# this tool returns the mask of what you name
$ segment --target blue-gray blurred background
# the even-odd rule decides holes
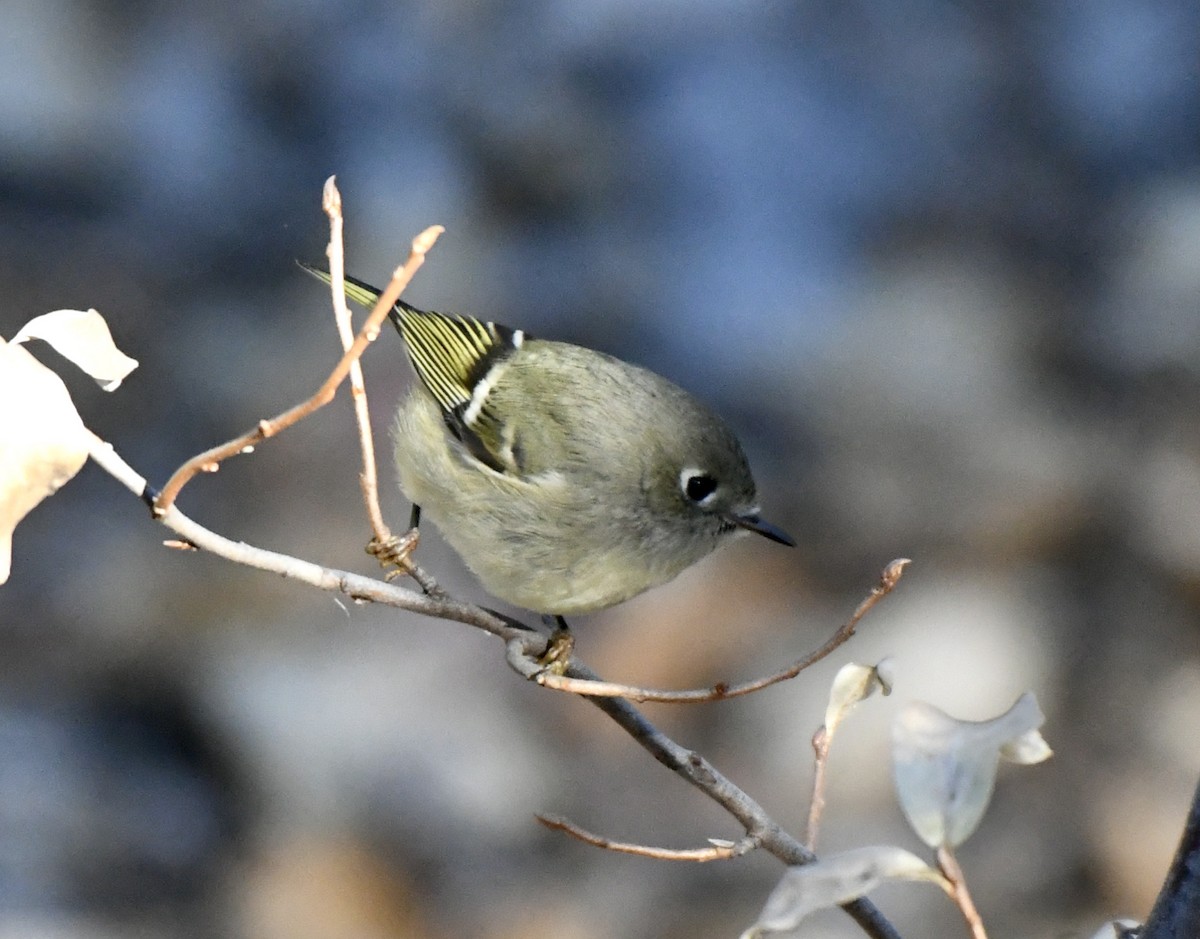
[[[1079,3],[528,0],[507,4],[465,2],[4,0],[0,23],[0,335],[49,309],[98,307],[140,368],[111,396],[63,369],[86,421],[150,479],[311,393],[337,356],[326,293],[292,264],[325,251],[320,185],[336,173],[346,202],[348,269],[381,283],[425,225],[447,226],[408,297],[600,348],[659,370],[713,403],[746,440],[767,516],[798,536],[797,550],[743,540],[661,590],[576,624],[580,654],[609,678],[680,688],[765,673],[814,647],[846,617],[889,559],[907,555],[917,563],[850,645],[799,680],[738,702],[647,711],[682,743],[701,750],[794,832],[802,831],[811,776],[809,745],[833,671],[846,660],[895,659],[897,692],[845,725],[835,745],[822,851],[890,841],[919,851],[889,792],[888,720],[914,697],[975,720],[1001,712],[1026,688],[1042,701],[1054,760],[1001,774],[993,809],[960,857],[994,935],[1088,936],[1107,915],[1144,916],[1171,855],[1200,766],[1200,433],[1200,7],[1187,0],[1085,0]],[[727,817],[653,762],[588,704],[525,685],[504,667],[498,645],[463,627],[362,607],[209,557],[168,551],[140,503],[92,466],[20,526],[11,581],[0,590],[0,937],[632,937],[733,936],[750,923],[781,870],[770,856],[693,867],[608,854],[539,829],[533,812],[561,813],[614,838],[682,848],[741,834]],[[344,392],[327,410],[185,491],[182,509],[226,536],[368,573],[350,406]],[[905,935],[962,935],[960,919],[935,889],[903,885],[875,896]],[[384,333],[365,361],[379,435],[409,378],[396,337]],[[431,530],[420,548],[424,565],[465,598],[487,598]],[[857,935],[843,914],[812,919],[806,936]],[[389,484],[386,508],[400,528],[408,509]]]

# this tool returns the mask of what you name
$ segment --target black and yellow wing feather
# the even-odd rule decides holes
[[[447,427],[477,459],[498,472],[521,473],[510,432],[487,402],[492,382],[509,358],[524,341],[524,334],[504,326],[470,317],[421,310],[399,300],[388,314],[404,339],[409,358],[420,380],[441,409]],[[369,308],[376,304],[381,292],[368,284],[346,276],[345,287],[347,299]],[[298,261],[303,269],[328,284],[332,279],[326,270]]]

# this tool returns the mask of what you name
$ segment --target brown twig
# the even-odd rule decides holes
[[[442,597],[446,596],[435,579],[412,561],[411,555],[418,541],[416,529],[397,539],[384,519],[379,501],[377,464],[367,396],[360,360],[355,358],[350,364],[349,381],[359,436],[362,468],[359,479],[367,518],[374,534],[367,549],[384,567],[394,566],[397,570],[413,577],[427,595]],[[335,321],[344,351],[349,351],[354,341],[351,315],[346,304],[342,204],[335,177],[331,176],[326,182],[323,191],[322,206],[330,221],[330,239],[326,254],[329,260],[330,282]]]
[[[360,360],[351,361],[348,377],[359,436],[362,465],[360,482],[366,513],[376,541],[382,542],[392,538],[391,531],[384,521],[379,502],[377,467],[366,389]],[[322,206],[330,221],[330,237],[327,253],[329,261],[330,281],[335,322],[344,352],[348,352],[354,341],[352,318],[346,302],[344,286],[344,254],[342,200],[336,184],[336,177],[330,176],[324,184]]]
[[[851,638],[863,617],[897,585],[910,561],[902,558],[890,562],[883,571],[879,581],[858,606],[852,615],[821,647],[773,674],[739,684],[719,683],[709,688],[671,691],[645,688],[617,683],[597,681],[581,681],[543,669],[539,663],[532,663],[521,673],[545,687],[589,697],[619,697],[641,702],[674,703],[697,703],[723,700],[753,693],[794,677],[826,657]]]
[[[949,882],[951,887],[951,896],[959,907],[968,925],[973,939],[987,939],[987,935],[981,918],[970,896],[966,883],[964,874],[950,846],[944,845],[938,848],[937,857],[940,870]]]
[[[193,457],[178,468],[154,500],[152,513],[159,518],[172,507],[180,491],[199,472],[215,472],[222,461],[240,453],[251,451],[256,444],[293,425],[332,400],[337,388],[366,348],[378,335],[380,326],[402,291],[422,264],[426,255],[444,229],[435,224],[414,238],[408,260],[394,275],[350,347],[312,397],[271,419],[261,420],[255,428],[236,438]]]
[[[205,551],[235,563],[304,583],[322,590],[339,593],[354,601],[371,602],[469,625],[495,636],[528,656],[537,656],[545,647],[547,638],[518,622],[477,606],[448,598],[425,595],[373,578],[327,567],[223,537],[191,519],[173,505],[156,520],[175,533],[191,548]],[[148,482],[119,456],[111,445],[87,430],[90,458],[139,498],[144,494]]]
[[[814,768],[813,789],[810,805],[806,831],[806,847],[815,852],[821,816],[825,806],[825,786],[827,762],[832,738],[823,725],[813,734],[812,743],[814,754]]]
[[[615,841],[588,831],[561,817],[544,815],[534,815],[538,822],[550,829],[563,832],[590,845],[611,851],[662,860],[683,861],[702,863],[739,857],[758,847],[758,839],[747,836],[736,842],[713,844],[706,848],[682,849],[670,849]]]
[[[618,697],[587,697],[587,701],[604,712],[660,763],[695,787],[727,811],[742,825],[747,837],[757,840],[763,849],[788,865],[810,864],[815,858],[814,854],[774,821],[758,803],[721,773],[701,755],[683,747],[656,728],[628,700]],[[842,906],[870,939],[901,939],[894,927],[868,899],[860,898]],[[586,680],[597,680],[598,676],[580,662],[572,660],[568,667],[568,675]]]

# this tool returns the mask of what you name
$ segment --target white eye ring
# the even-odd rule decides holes
[[[681,471],[679,481],[681,491],[690,502],[703,507],[707,506],[715,497],[719,486],[717,480],[710,474],[696,467],[688,467]]]

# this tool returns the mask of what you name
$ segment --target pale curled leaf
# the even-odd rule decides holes
[[[1000,748],[999,753],[1003,760],[1021,765],[1033,765],[1044,761],[1054,754],[1038,729],[1031,729],[1030,731],[1004,743]]]
[[[1033,693],[1025,693],[1004,715],[983,722],[959,721],[926,702],[912,702],[896,716],[892,731],[894,781],[902,810],[916,834],[931,847],[959,845],[976,829],[989,803],[1000,758],[1022,763],[1039,762],[1052,754],[1036,729],[1045,721]]]
[[[892,661],[886,657],[873,667],[850,663],[840,669],[833,680],[824,720],[827,737],[832,737],[837,727],[857,704],[878,690],[885,696],[892,692]]]
[[[0,451],[0,583],[5,583],[10,572],[12,535],[16,526],[26,514],[75,475],[82,466],[88,454],[88,439],[85,428],[61,379],[23,348],[0,340]]]
[[[789,867],[768,898],[755,924],[742,934],[742,939],[794,930],[804,918],[815,911],[857,899],[887,880],[931,881],[946,889],[948,885],[942,874],[908,851],[894,846],[871,846],[852,850],[827,857],[807,865]]]
[[[95,309],[86,311],[60,310],[38,316],[28,322],[11,340],[14,344],[31,339],[40,339],[50,344],[60,354],[71,361],[98,382],[105,391],[114,391],[138,363],[120,351],[116,346],[104,318]]]

